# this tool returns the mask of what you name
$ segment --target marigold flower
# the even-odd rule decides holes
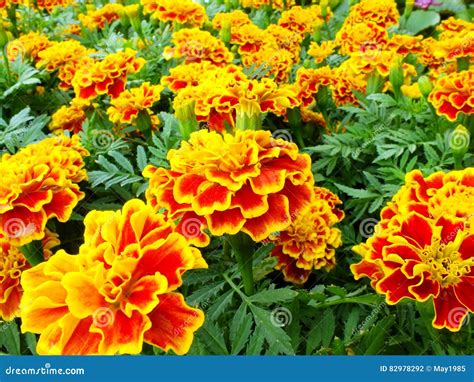
[[[248,15],[248,14],[240,10],[235,10],[228,13],[217,13],[214,17],[212,21],[213,28],[219,30],[223,28],[226,24],[231,26],[231,28],[238,28],[244,25],[249,24],[253,24]]]
[[[154,116],[150,109],[154,104],[160,100],[160,94],[163,89],[163,87],[159,85],[152,85],[148,82],[144,82],[140,87],[124,91],[116,98],[111,100],[111,106],[107,110],[108,117],[113,123],[132,124],[142,110],[146,112],[151,116]]]
[[[474,219],[472,213],[474,206],[474,169],[470,168],[464,170],[447,173],[438,172],[426,178],[417,170],[407,173],[405,184],[381,213],[381,220],[375,228],[375,235],[352,249],[364,258],[360,263],[352,265],[351,269],[356,278],[369,277],[372,285],[377,292],[385,295],[387,303],[395,304],[405,298],[424,302],[432,298],[435,310],[434,327],[439,329],[446,328],[452,331],[459,331],[465,317],[474,310],[472,295],[474,284]]]
[[[272,77],[278,83],[284,83],[288,81],[294,61],[294,55],[287,50],[281,49],[275,49],[269,46],[264,46],[259,51],[242,56],[242,62],[244,66],[250,67],[254,64],[256,68],[260,68],[265,72],[264,77]]]
[[[146,195],[147,199],[155,208],[165,208],[171,219],[180,219],[178,227],[186,232],[190,221],[201,228],[193,232],[190,239],[197,245],[206,245],[210,242],[203,229],[207,228],[212,235],[236,234],[241,231],[250,235],[255,242],[263,241],[273,232],[286,229],[291,222],[291,216],[295,216],[310,200],[313,188],[313,177],[311,171],[311,161],[308,155],[299,153],[296,145],[280,139],[273,139],[269,131],[236,130],[235,135],[200,130],[191,134],[189,141],[183,141],[181,147],[168,153],[171,170],[149,166],[144,171],[144,176],[151,179]]]
[[[46,222],[51,218],[56,217],[59,221],[64,222],[70,218],[73,209],[84,196],[77,184],[87,178],[84,168],[83,157],[89,153],[80,146],[78,136],[68,137],[60,137],[48,138],[38,143],[32,144],[22,149],[14,155],[4,154],[0,162],[0,176],[2,180],[0,187],[0,234],[8,240],[11,245],[19,246],[44,238]]]
[[[413,83],[415,84],[407,85],[402,85],[401,88],[402,93],[406,96],[413,99],[421,98],[422,96],[422,94],[419,88],[419,84],[417,83]]]
[[[300,34],[312,33],[315,27],[329,20],[333,13],[329,10],[325,19],[322,15],[321,8],[319,5],[313,5],[306,8],[299,6],[294,6],[282,13],[278,23],[282,27]]]
[[[236,28],[231,29],[231,44],[239,45],[238,51],[241,55],[258,52],[263,46],[269,45],[275,48],[279,47],[278,46],[275,39],[271,34],[267,33],[254,24],[246,24]]]
[[[208,20],[204,6],[190,0],[182,0],[178,1],[172,0],[142,0],[145,12],[152,13],[151,19],[157,19],[161,21],[170,21],[182,24],[185,24],[191,27],[200,27]]]
[[[168,58],[184,58],[186,63],[194,62],[198,63],[202,61],[208,61],[218,66],[223,66],[232,62],[233,56],[222,41],[211,35],[209,32],[200,30],[196,28],[190,29],[184,28],[173,34],[172,41],[174,47],[165,47],[164,57]]]
[[[457,73],[456,72],[440,78],[435,84],[434,88],[430,94],[429,100],[435,108],[438,114],[438,115],[447,117],[450,121],[455,121],[460,113],[469,114],[474,114],[474,70],[468,70]]]
[[[320,44],[319,44],[315,42],[311,42],[308,52],[308,54],[314,58],[316,63],[319,64],[324,61],[327,57],[334,53],[334,51],[336,48],[336,43],[333,41],[325,41]]]
[[[141,353],[143,340],[166,351],[172,350],[179,355],[189,351],[193,338],[193,333],[203,324],[204,316],[200,310],[189,307],[181,294],[175,291],[182,283],[182,275],[188,270],[208,267],[198,250],[190,246],[185,237],[175,231],[174,223],[163,216],[155,213],[153,208],[136,199],[128,201],[120,211],[92,211],[85,218],[84,243],[75,257],[60,251],[48,261],[24,272],[22,278],[24,293],[21,303],[22,317],[22,330],[40,334],[37,349],[38,354],[65,355],[99,354],[104,355]]]
[[[355,75],[344,68],[337,68],[334,72],[334,80],[330,87],[332,91],[332,96],[337,107],[349,104],[356,105],[360,104],[354,92],[354,90],[365,94],[367,86],[367,81],[365,76]]]
[[[348,26],[361,23],[371,22],[376,24],[385,29],[391,26],[398,24],[398,20],[400,16],[398,11],[396,2],[393,0],[362,0],[361,2],[351,7],[350,12],[344,23],[342,28],[344,29]]]
[[[439,24],[436,29],[441,32],[439,38],[441,40],[448,40],[454,37],[458,37],[463,34],[467,34],[474,31],[474,23],[461,19],[450,17]]]
[[[440,58],[444,60],[454,60],[461,57],[467,57],[471,58],[474,54],[474,31],[467,33],[460,33],[456,35],[452,35],[449,39],[442,40],[437,42],[434,46],[434,51],[433,53],[435,57]]]
[[[181,89],[191,86],[198,86],[200,83],[204,75],[211,70],[219,69],[219,67],[207,61],[203,61],[198,63],[192,63],[179,65],[170,69],[169,75],[161,77],[161,85],[168,87],[172,92],[177,92]]]
[[[38,57],[39,59],[36,65],[38,67],[43,67],[48,71],[52,72],[59,69],[58,76],[61,81],[59,88],[66,90],[70,88],[72,80],[78,68],[82,66],[86,66],[91,64],[95,61],[89,56],[96,51],[92,49],[88,49],[83,46],[76,40],[69,40],[62,42],[55,42],[49,47],[39,52]]]
[[[69,131],[76,134],[82,131],[82,127],[83,123],[86,119],[86,114],[84,110],[90,104],[86,101],[83,101],[79,99],[73,99],[70,105],[64,105],[59,109],[52,115],[52,119],[49,125],[49,129],[56,134],[61,134],[65,131]]]
[[[77,70],[72,81],[76,97],[87,100],[91,100],[99,95],[107,94],[114,98],[118,97],[124,90],[128,73],[129,75],[137,72],[142,68],[145,63],[144,59],[135,57],[136,51],[127,48],[123,51],[108,55],[101,61],[96,62],[92,65],[81,67]]]
[[[114,20],[119,20],[124,7],[120,4],[108,3],[101,8],[96,10],[95,9],[88,12],[87,14],[78,16],[79,20],[85,28],[90,29],[88,30],[103,29],[107,23],[109,26]]]
[[[384,48],[387,44],[388,40],[388,35],[386,29],[375,23],[370,21],[368,22],[351,25],[347,28],[343,28],[337,33],[336,40],[337,45],[340,45],[340,53],[346,55],[357,53],[364,55],[369,59],[378,55]]]
[[[422,47],[421,42],[423,38],[421,35],[417,36],[404,35],[400,34],[396,34],[391,36],[387,44],[387,49],[391,50],[395,50],[396,53],[404,56],[408,54],[417,54],[422,51]]]
[[[299,33],[294,32],[285,28],[275,24],[270,24],[265,31],[266,32],[273,37],[279,49],[288,51],[292,55],[294,64],[295,63],[299,62],[301,49],[302,37]]]
[[[302,284],[307,281],[313,269],[318,270],[324,268],[329,272],[336,264],[335,249],[342,244],[341,231],[333,226],[344,218],[344,213],[334,206],[342,203],[336,195],[326,189],[315,187],[312,203],[297,214],[288,228],[270,237],[275,246],[271,254],[279,260],[276,269],[282,270],[285,280],[297,284]]]
[[[190,87],[180,90],[173,103],[175,110],[186,105],[191,101],[195,101],[195,111],[198,121],[207,123],[210,130],[226,131],[226,125],[233,128],[239,122],[251,121],[258,125],[261,119],[261,114],[269,112],[279,116],[284,116],[288,109],[299,105],[296,95],[292,89],[280,87],[276,82],[268,78],[264,78],[260,81],[248,79],[242,71],[235,67],[229,66],[224,70],[219,68],[206,71],[201,78],[201,82],[198,86]]]
[[[20,282],[22,272],[30,268],[30,266],[23,254],[17,247],[11,245],[8,240],[0,236],[0,317],[5,321],[9,321],[20,315],[20,302],[23,292]],[[48,259],[52,254],[51,249],[59,245],[58,236],[46,229],[45,232],[46,235],[42,242],[43,248],[43,255],[44,259]]]
[[[29,32],[29,33],[22,35],[17,39],[10,42],[7,46],[7,56],[10,61],[14,61],[18,56],[29,57],[35,62],[38,58],[38,54],[53,44],[47,37],[39,33],[35,32]]]
[[[328,86],[334,83],[335,81],[333,72],[329,66],[325,66],[317,69],[311,69],[301,68],[297,70],[296,77],[295,88],[298,94],[298,98],[304,107],[308,106],[315,102],[315,97],[321,86]]]

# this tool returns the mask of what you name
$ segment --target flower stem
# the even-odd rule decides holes
[[[44,261],[43,249],[43,245],[41,240],[36,240],[19,248],[21,249],[20,250],[23,254],[28,262],[31,266],[35,266],[39,264]]]
[[[240,233],[232,236],[228,236],[228,241],[232,249],[232,253],[233,253],[236,259],[241,273],[244,286],[244,291],[248,297],[254,294],[253,264],[253,248],[254,244],[250,237],[244,233]]]

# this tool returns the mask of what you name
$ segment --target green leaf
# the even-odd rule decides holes
[[[206,347],[211,353],[219,355],[228,355],[229,353],[222,334],[222,329],[218,327],[216,323],[213,323],[209,320],[207,318],[204,324],[200,330],[200,338]]]
[[[274,349],[279,353],[287,355],[295,355],[292,347],[290,338],[281,327],[277,326],[272,322],[271,317],[272,313],[268,311],[258,307],[254,305],[250,305],[250,308],[254,316],[257,326],[258,327],[262,327],[263,333],[268,343],[274,345]]]
[[[247,313],[247,305],[244,301],[235,314],[231,324],[229,338],[232,345],[232,349],[231,354],[237,355],[245,346],[250,337],[251,331],[252,326],[254,322],[251,315]]]
[[[335,186],[350,196],[354,198],[361,199],[374,198],[378,196],[380,195],[367,190],[356,189],[349,187],[336,183],[335,182]]]
[[[316,326],[312,328],[309,335],[308,336],[306,346],[306,354],[313,354],[313,353],[318,346],[320,346],[322,339],[323,333],[323,329],[320,321]]]
[[[338,286],[333,285],[331,286],[326,287],[326,290],[331,293],[340,297],[344,297],[347,295],[347,291],[343,288]]]
[[[254,295],[249,298],[252,302],[268,305],[278,302],[284,302],[289,301],[295,298],[299,294],[293,290],[289,287],[285,287],[287,288],[265,290]]]
[[[221,281],[217,282],[199,289],[187,298],[188,303],[193,306],[202,305],[208,305],[212,298],[219,292],[224,288],[225,282]]]
[[[360,313],[359,309],[355,308],[350,312],[350,313],[347,319],[346,320],[344,330],[344,341],[347,342],[353,337],[356,328],[359,321]]]
[[[412,12],[406,23],[405,28],[410,32],[417,35],[421,31],[430,27],[437,25],[440,21],[440,16],[437,12],[433,11],[416,10]]]
[[[219,297],[213,305],[207,310],[206,314],[211,320],[215,321],[226,309],[232,301],[232,296],[233,298],[234,291],[231,289]]]
[[[0,328],[0,344],[4,346],[7,350],[9,354],[14,355],[21,355],[20,346],[20,334],[17,325],[15,321],[10,321],[8,322],[2,322]]]
[[[264,331],[262,326],[257,326],[256,330],[255,331],[251,337],[246,351],[246,355],[260,355],[263,349],[263,346],[265,339]]]
[[[331,310],[327,310],[324,315],[322,320],[321,321],[321,325],[323,329],[322,338],[322,345],[327,348],[329,347],[331,343],[335,333],[335,317],[332,311]]]
[[[386,340],[389,336],[388,335],[390,329],[395,322],[395,316],[390,316],[383,319],[365,336],[363,342],[360,344],[366,348],[365,355],[375,355],[380,353],[384,346]]]
[[[137,163],[140,170],[142,172],[147,165],[148,159],[147,161],[147,156],[145,150],[142,146],[137,146]]]
[[[33,355],[37,355],[36,350],[37,341],[36,336],[35,334],[28,332],[26,334],[25,332],[24,338],[28,349]]]

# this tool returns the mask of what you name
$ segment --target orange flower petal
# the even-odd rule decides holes
[[[160,303],[149,316],[152,323],[152,328],[145,333],[145,341],[166,351],[172,349],[176,354],[181,355],[187,353],[193,341],[193,333],[204,324],[204,315],[200,310],[191,308],[185,303],[182,295],[175,293],[169,293],[160,297]]]

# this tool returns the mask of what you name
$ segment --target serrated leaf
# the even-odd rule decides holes
[[[137,155],[136,153],[137,164],[141,172],[142,172],[147,165],[147,156],[145,150],[142,146],[137,146]]]
[[[264,341],[265,343],[265,338],[264,331],[262,326],[257,326],[255,331],[250,338],[249,344],[248,344],[246,352],[247,355],[260,355],[263,349]]]
[[[322,344],[325,348],[329,347],[331,343],[335,333],[335,317],[332,311],[331,310],[327,310],[323,316],[322,320],[321,321],[321,325],[324,329],[322,335]]]
[[[206,312],[207,317],[214,321],[218,319],[219,317],[226,309],[232,301],[232,299],[234,292],[233,290],[229,290],[218,298],[216,301]]]
[[[350,196],[354,198],[361,199],[373,198],[379,196],[379,195],[368,190],[356,189],[349,187],[336,183],[335,184],[336,187]]]
[[[244,301],[235,314],[231,324],[229,337],[232,348],[231,353],[237,355],[245,346],[250,337],[252,327],[254,322],[251,315],[247,311],[247,305]]]
[[[203,287],[199,289],[187,298],[188,304],[195,306],[200,305],[204,305],[202,304],[208,305],[211,300],[217,293],[223,289],[225,282],[221,281]]]
[[[279,302],[284,302],[289,301],[295,298],[298,294],[297,292],[288,287],[285,288],[265,290],[254,295],[249,297],[250,301],[256,303],[267,304],[267,305]]]
[[[263,333],[267,342],[274,345],[274,349],[280,353],[287,355],[294,355],[294,351],[292,347],[290,338],[281,327],[275,326],[271,319],[271,312],[258,307],[254,305],[250,305],[250,308],[254,316],[257,327],[262,327]]]
[[[220,355],[228,355],[229,353],[222,334],[222,330],[218,327],[216,323],[211,322],[210,320],[206,319],[205,323],[201,328],[199,337],[208,350],[213,354]]]
[[[350,313],[348,317],[345,322],[344,331],[344,341],[347,342],[352,338],[355,333],[354,333],[358,323],[359,322],[360,312],[358,308],[354,308]]]

